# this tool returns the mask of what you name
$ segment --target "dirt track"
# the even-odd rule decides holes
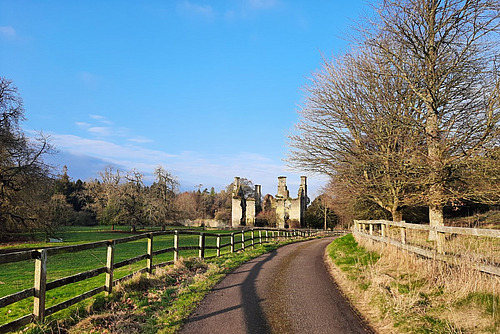
[[[373,333],[360,319],[343,297],[330,277],[323,260],[324,249],[334,238],[326,238],[291,244],[247,262],[221,281],[193,313],[180,333],[303,333]]]

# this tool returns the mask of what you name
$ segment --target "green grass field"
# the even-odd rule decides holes
[[[106,246],[95,249],[49,256],[47,263],[47,282],[97,268],[105,266],[106,262]],[[60,233],[60,237],[65,241],[61,243],[48,243],[42,242],[9,246],[4,248],[41,248],[79,244],[107,240],[112,240],[133,235],[124,229],[112,231],[107,227],[100,226],[98,227],[69,227]],[[25,289],[33,287],[34,279],[34,260],[0,264],[0,298]],[[57,304],[97,287],[104,285],[105,279],[105,273],[95,277],[48,291],[46,295],[46,308]],[[120,244],[115,246],[115,263],[147,253],[147,238]],[[7,323],[32,312],[33,298],[31,297],[0,309],[0,324]],[[146,267],[146,260],[114,270],[114,280]],[[158,250],[173,247],[173,235],[154,236],[153,249]],[[200,236],[180,234],[179,246],[198,246]],[[153,264],[156,264],[173,260],[173,252],[154,256]],[[221,244],[230,243],[230,231],[207,231],[207,233],[213,233],[228,234],[222,238]],[[198,250],[180,251],[180,257],[198,256]],[[206,246],[216,246],[216,237],[206,236]],[[216,256],[216,250],[206,250],[205,257]],[[250,232],[245,232],[246,247],[250,246]],[[235,238],[235,242],[242,241],[239,233]],[[227,253],[231,251],[227,246],[221,253]],[[235,249],[242,248],[239,243]]]

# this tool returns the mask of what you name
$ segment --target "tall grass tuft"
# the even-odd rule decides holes
[[[500,281],[498,277],[481,273],[473,269],[473,258],[463,254],[461,265],[452,266],[441,262],[424,259],[396,248],[359,237],[355,242],[355,248],[351,254],[345,256],[345,261],[352,263],[352,269],[343,268],[341,256],[346,251],[342,243],[329,249],[329,254],[336,253],[332,258],[334,263],[339,263],[352,290],[351,298],[367,302],[375,311],[370,311],[368,316],[375,323],[384,324],[382,332],[395,333],[500,333],[500,312],[499,307]],[[348,259],[355,254],[361,259],[369,254],[378,254],[370,257],[376,261],[358,261],[353,263]],[[349,235],[346,242],[353,243],[354,238]]]

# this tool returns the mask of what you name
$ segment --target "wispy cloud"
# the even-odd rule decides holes
[[[0,36],[11,39],[15,38],[17,34],[16,35],[16,30],[11,26],[0,26]]]
[[[95,135],[102,136],[110,136],[113,134],[113,130],[109,127],[91,127],[87,129],[89,132]]]
[[[51,134],[52,142],[61,153],[61,157],[58,162],[61,166],[65,164],[78,175],[70,173],[73,178],[89,179],[98,177],[97,172],[107,165],[112,165],[125,170],[136,169],[144,173],[146,182],[153,182],[153,170],[160,164],[179,179],[182,190],[193,190],[195,185],[202,184],[206,187],[215,187],[220,190],[232,182],[235,176],[245,177],[251,180],[256,184],[261,184],[264,193],[276,194],[277,176],[288,175],[287,181],[291,196],[295,197],[300,181],[300,175],[289,170],[279,162],[255,152],[239,152],[235,154],[219,155],[209,155],[191,151],[185,151],[175,154],[146,148],[138,144],[118,144],[107,140],[86,138],[74,135],[64,134]],[[309,181],[309,189],[312,196],[318,195],[317,190],[324,181],[317,178]]]
[[[105,116],[94,114],[89,114],[89,117],[92,119],[97,120],[102,123],[105,124],[113,124],[112,122],[108,120]]]
[[[137,137],[129,138],[128,141],[138,143],[150,143],[154,141],[150,139],[145,137],[139,136],[135,136]]]
[[[210,5],[206,4],[200,4],[185,0],[177,4],[177,10],[181,15],[193,17],[202,17],[210,20],[214,18],[216,14],[214,10]]]
[[[90,125],[92,124],[85,122],[75,122],[75,123],[78,127],[86,129],[92,126]]]

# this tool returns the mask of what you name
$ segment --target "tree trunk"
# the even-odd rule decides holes
[[[398,208],[391,211],[392,216],[392,220],[395,222],[401,222],[403,219],[403,215],[402,211]]]
[[[430,205],[429,208],[429,216],[430,226],[444,226],[443,210],[443,206],[441,205]],[[437,233],[434,231],[429,231],[429,240],[437,240]]]
[[[324,229],[326,232],[327,228],[327,209],[325,205],[324,210]]]

